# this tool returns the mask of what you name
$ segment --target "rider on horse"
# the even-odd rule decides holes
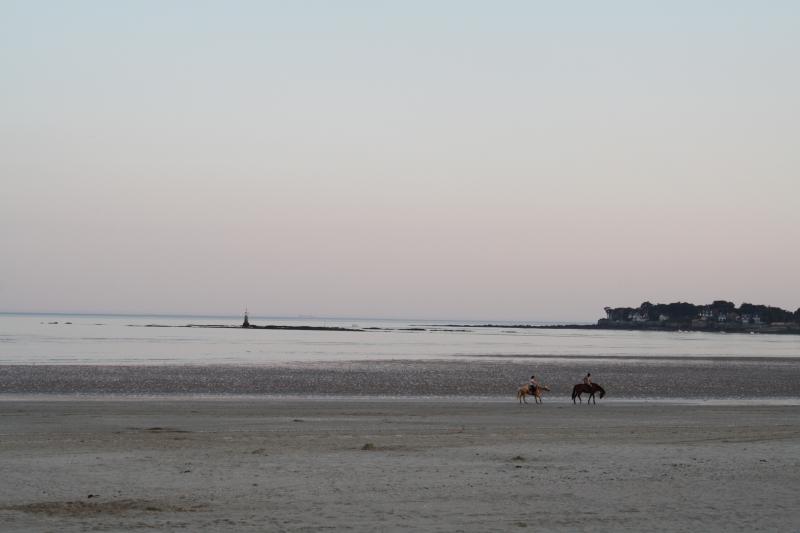
[[[535,396],[536,392],[536,391],[539,386],[538,382],[535,377],[535,375],[532,375],[530,379],[529,386],[530,394]]]
[[[587,374],[583,379],[583,383],[588,386],[591,387],[592,383],[591,376],[591,374],[587,372]]]

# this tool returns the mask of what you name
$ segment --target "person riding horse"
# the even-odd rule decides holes
[[[532,396],[537,404],[543,403],[541,396],[543,391],[550,391],[547,385],[540,385],[535,376],[531,376],[529,383],[520,386],[517,391],[517,398],[520,404],[527,403],[525,399],[526,396]]]
[[[600,398],[603,398],[605,394],[605,390],[599,385],[592,382],[591,373],[587,372],[586,376],[582,379],[582,383],[579,383],[574,386],[572,395],[573,403],[575,403],[576,398],[582,402],[581,395],[584,392],[590,395],[587,403],[596,403],[595,395],[596,391],[600,393]]]
[[[535,375],[532,375],[530,379],[529,386],[531,395],[536,395],[536,392],[539,386],[538,381],[537,379],[536,381]]]

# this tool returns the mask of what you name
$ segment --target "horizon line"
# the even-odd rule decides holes
[[[374,320],[405,321],[409,322],[418,321],[427,321],[444,322],[442,321],[481,323],[489,324],[495,322],[524,324],[529,323],[561,324],[566,323],[589,323],[595,321],[579,320],[573,319],[569,320],[513,319],[479,319],[457,318],[384,317],[334,316],[308,315],[303,314],[295,315],[256,315],[248,313],[249,317],[259,319],[290,319],[295,320],[299,319],[320,320]],[[125,317],[200,318],[242,318],[245,314],[237,315],[232,314],[184,313],[103,312],[38,311],[0,311],[0,315],[58,316],[102,316]]]

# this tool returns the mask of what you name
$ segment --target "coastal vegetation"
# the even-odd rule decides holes
[[[744,303],[737,307],[732,301],[716,300],[710,304],[700,305],[684,302],[677,302],[666,304],[654,304],[648,301],[635,308],[629,307],[605,308],[606,317],[599,320],[597,324],[598,328],[621,329],[689,330],[706,331],[784,333],[800,333],[800,308],[793,312],[772,306],[758,304]]]

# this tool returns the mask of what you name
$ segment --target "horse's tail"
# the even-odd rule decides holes
[[[572,395],[572,399],[575,400],[576,396],[577,398],[579,387],[579,385],[575,385],[573,388]]]
[[[519,387],[516,396],[518,400],[522,399],[523,395],[524,397],[524,392],[522,387]]]

